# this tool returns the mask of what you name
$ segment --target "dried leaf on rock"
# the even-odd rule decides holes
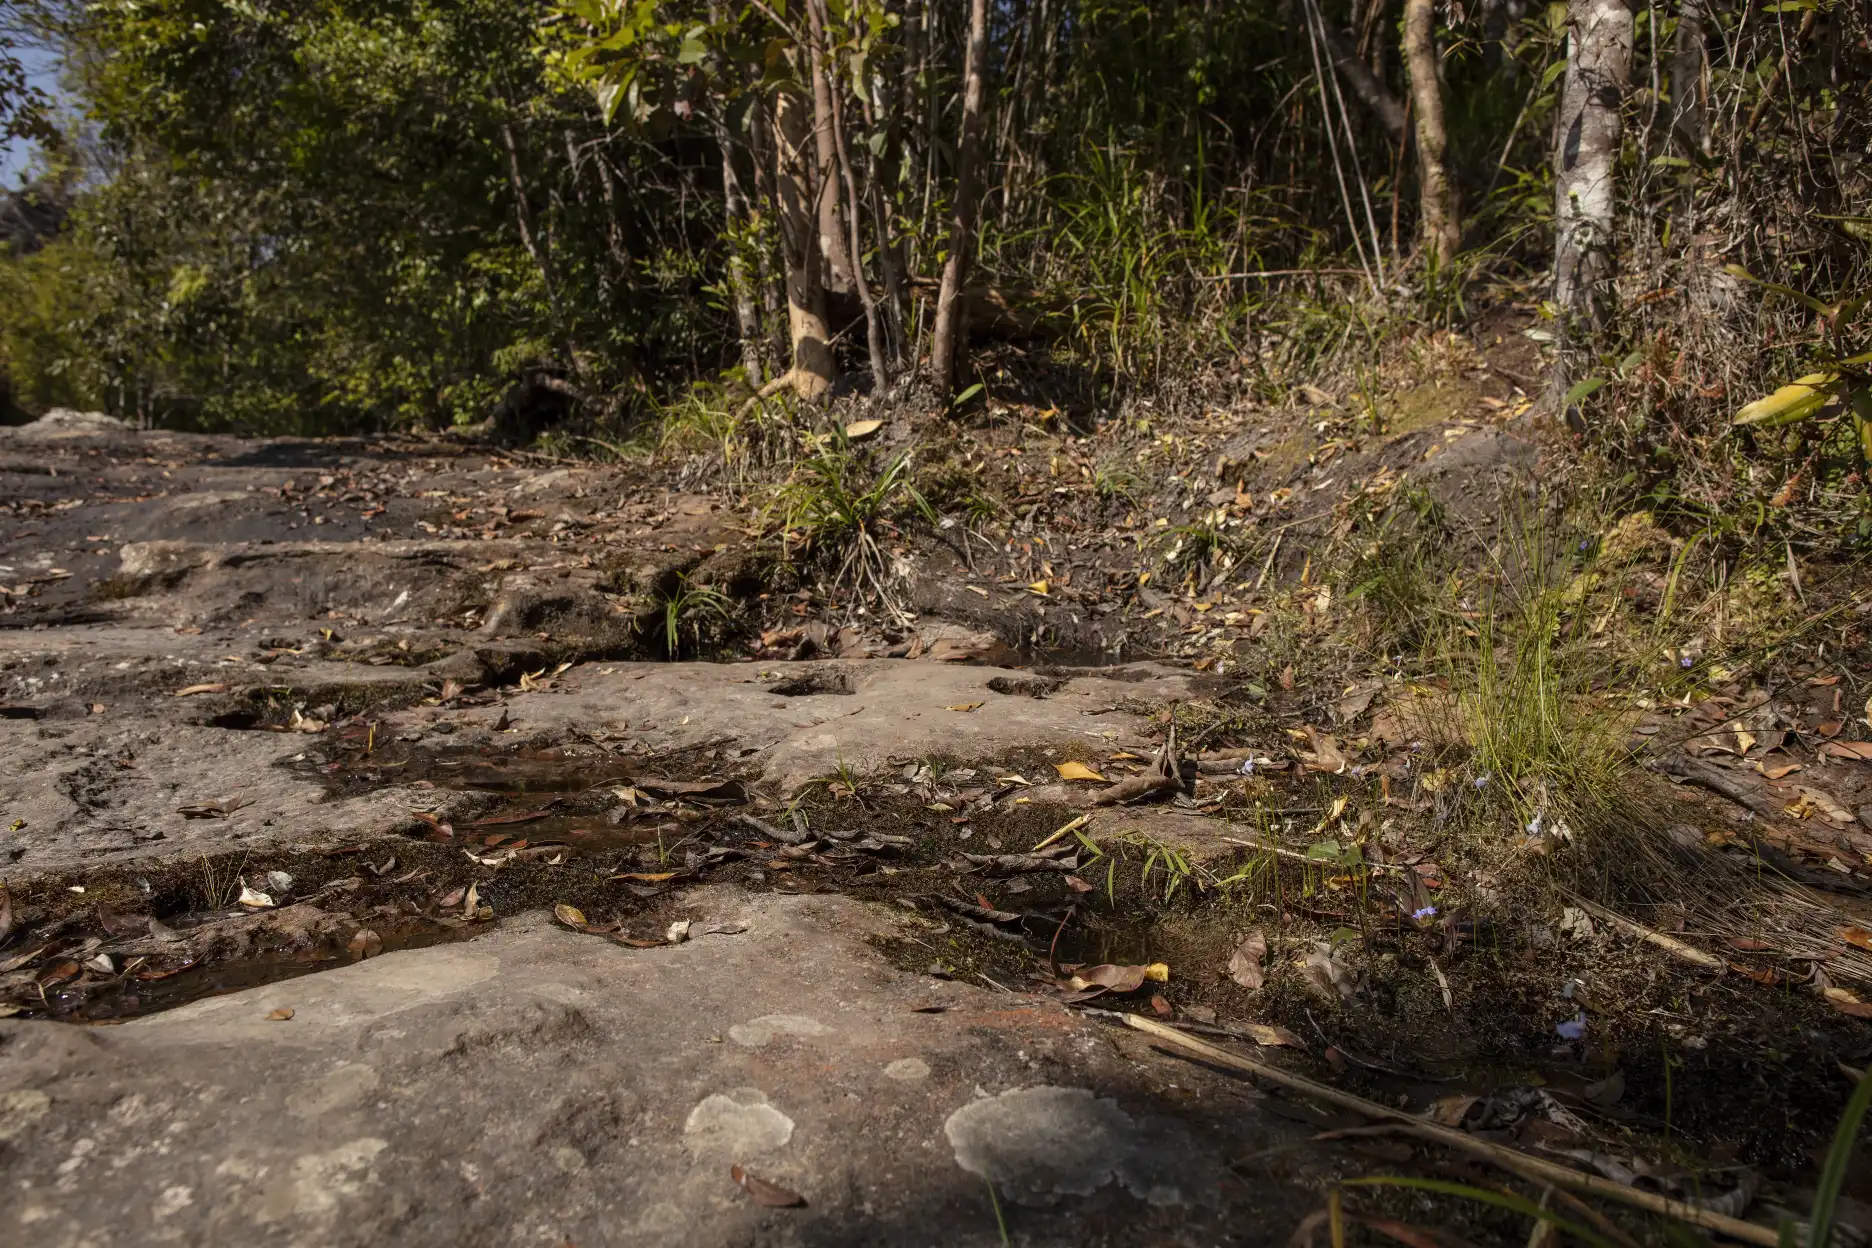
[[[955,712],[972,712],[985,704],[981,702],[973,702],[946,706],[944,709]]]
[[[741,1165],[735,1164],[731,1169],[731,1179],[743,1189],[756,1204],[771,1208],[784,1208],[804,1206],[805,1198],[799,1194],[750,1173]]]
[[[243,879],[240,883],[239,905],[252,909],[275,908],[276,903],[269,895],[254,890],[247,885]]]
[[[1258,990],[1264,985],[1266,977],[1264,966],[1268,946],[1264,930],[1256,929],[1238,945],[1231,956],[1228,966],[1229,976],[1239,985],[1250,990]]]
[[[291,1007],[279,1007],[271,1011],[265,1016],[268,1021],[287,1021],[295,1017],[295,1010]]]
[[[1169,978],[1169,967],[1162,962],[1148,965],[1123,965],[1105,964],[1083,969],[1069,977],[1067,984],[1077,992],[1097,987],[1117,994],[1135,991],[1148,981],[1167,983]]]
[[[556,920],[565,925],[576,929],[582,929],[589,925],[585,915],[578,909],[568,904],[559,903],[554,906],[554,916]]]
[[[686,781],[652,778],[635,781],[634,787],[649,795],[665,799],[676,797],[703,804],[718,805],[731,805],[744,803],[749,799],[744,784],[738,780],[716,780]]]
[[[1068,761],[1055,764],[1056,771],[1063,780],[1087,780],[1101,782],[1107,782],[1105,777],[1082,762]]]
[[[176,691],[174,696],[182,697],[206,694],[215,694],[225,692],[228,688],[227,683],[203,683],[188,686]]]

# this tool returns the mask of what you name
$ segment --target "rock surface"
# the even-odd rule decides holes
[[[1021,1244],[1267,1243],[1304,1212],[1306,1195],[1267,1170],[1230,1171],[1229,1159],[1305,1138],[1302,1125],[1263,1113],[1252,1089],[1152,1051],[1133,1034],[1084,1019],[1051,1002],[894,971],[863,941],[898,922],[848,899],[764,896],[704,887],[683,899],[694,918],[743,922],[747,930],[661,949],[631,950],[524,917],[473,941],[382,955],[348,967],[206,1000],[113,1028],[0,1021],[0,1167],[7,1179],[6,1242],[23,1245],[182,1243],[304,1244],[991,1244],[1001,1242],[984,1178],[1001,1186],[1008,1229]],[[733,1165],[805,1198],[801,1208],[763,1208],[730,1180]],[[1308,1164],[1303,1147],[1284,1166]]]

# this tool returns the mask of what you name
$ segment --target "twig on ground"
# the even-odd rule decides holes
[[[1581,1172],[1417,1118],[1398,1110],[1285,1070],[1224,1050],[1177,1029],[1134,1014],[1125,1014],[1126,1025],[1166,1041],[1217,1065],[1242,1072],[1372,1119],[1389,1122],[1414,1135],[1483,1157],[1533,1182],[1553,1184],[1587,1192],[1766,1248],[1775,1248],[1780,1243],[1776,1230]]]
[[[1591,916],[1606,922],[1661,948],[1683,960],[1702,967],[1719,970],[1727,969],[1723,959],[1629,919],[1578,895],[1566,894]]]

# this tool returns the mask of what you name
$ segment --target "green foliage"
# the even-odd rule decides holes
[[[838,434],[829,435],[818,452],[800,461],[776,493],[788,542],[797,542],[808,556],[818,558],[834,567],[834,581],[889,608],[892,603],[890,562],[882,544],[893,533],[896,523],[914,514],[934,524],[939,518],[912,481],[910,452],[900,453],[878,472]]]

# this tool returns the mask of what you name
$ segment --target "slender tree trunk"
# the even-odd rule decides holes
[[[839,183],[832,117],[833,105],[821,34],[816,34],[811,41],[809,59],[812,76],[813,136],[816,159],[813,170],[816,221],[827,289],[840,295],[849,295],[853,292],[855,267],[841,222]],[[812,16],[814,30],[822,30],[822,24]],[[808,14],[816,15],[816,8],[809,3]]]
[[[1708,155],[1707,134],[1702,88],[1705,59],[1704,0],[1680,0],[1670,73],[1673,131],[1682,146],[1699,155]]]
[[[781,88],[776,98],[776,175],[780,232],[785,260],[785,280],[792,365],[785,377],[802,399],[815,400],[823,396],[836,376],[820,276],[819,233],[816,220],[811,175],[813,152],[811,104],[792,89]]]
[[[582,356],[561,298],[559,285],[550,252],[542,246],[535,229],[527,194],[527,185],[521,168],[517,143],[510,123],[503,121],[500,126],[500,135],[507,158],[510,185],[515,201],[515,221],[524,248],[538,269],[556,332],[561,339],[568,357],[566,364],[570,376],[577,381],[582,375]]]
[[[880,394],[890,382],[879,312],[868,280],[863,272],[862,219],[857,182],[843,123],[842,91],[833,73],[830,55],[821,55],[820,59],[824,89],[829,102],[837,172],[845,193],[845,216],[849,237],[849,254],[852,259],[851,277],[860,300],[866,324],[868,351],[875,391]],[[809,0],[808,9],[815,43],[828,52],[826,33],[830,20],[823,0]]]
[[[765,369],[762,350],[760,317],[756,302],[756,282],[748,261],[749,233],[752,215],[737,166],[736,146],[724,119],[712,114],[709,119],[717,141],[722,162],[727,254],[727,280],[735,311],[740,343],[742,368],[748,383],[757,389],[763,382]]]
[[[964,288],[975,234],[975,182],[980,154],[987,34],[987,0],[971,0],[969,34],[964,70],[964,93],[954,206],[951,214],[949,247],[938,295],[931,358],[932,377],[937,392],[946,396],[952,390],[966,336]]]
[[[1613,272],[1613,234],[1622,103],[1628,86],[1634,38],[1634,16],[1628,0],[1569,0],[1569,49],[1554,161],[1556,187],[1554,297],[1561,319],[1561,356],[1554,387],[1563,391],[1570,379],[1565,357],[1577,334],[1595,334],[1602,324],[1603,291]]]
[[[783,277],[776,272],[774,262],[774,236],[763,232],[756,254],[760,291],[764,316],[764,335],[770,359],[787,359],[791,353],[785,327],[788,319],[784,311]],[[775,179],[776,165],[769,141],[771,126],[764,96],[757,95],[749,114],[749,145],[754,171],[757,203],[776,206],[780,203]]]
[[[1402,141],[1406,132],[1405,106],[1362,58],[1352,41],[1328,23],[1322,22],[1325,32],[1326,51],[1335,69],[1348,89],[1377,119],[1394,142]]]
[[[871,161],[871,175],[867,180],[868,207],[872,215],[874,232],[878,240],[878,264],[885,288],[884,325],[888,361],[893,371],[901,366],[904,356],[904,337],[906,291],[903,279],[904,259],[902,240],[893,228],[883,187],[896,185],[904,136],[898,121],[894,118],[883,130],[883,152]],[[867,127],[874,135],[881,130],[871,99],[861,93],[859,99]]]
[[[1442,95],[1437,73],[1438,63],[1434,25],[1434,0],[1405,0],[1403,46],[1412,93],[1419,158],[1420,236],[1426,262],[1434,266],[1451,260],[1460,247],[1461,223],[1456,191],[1446,163],[1447,142]]]

